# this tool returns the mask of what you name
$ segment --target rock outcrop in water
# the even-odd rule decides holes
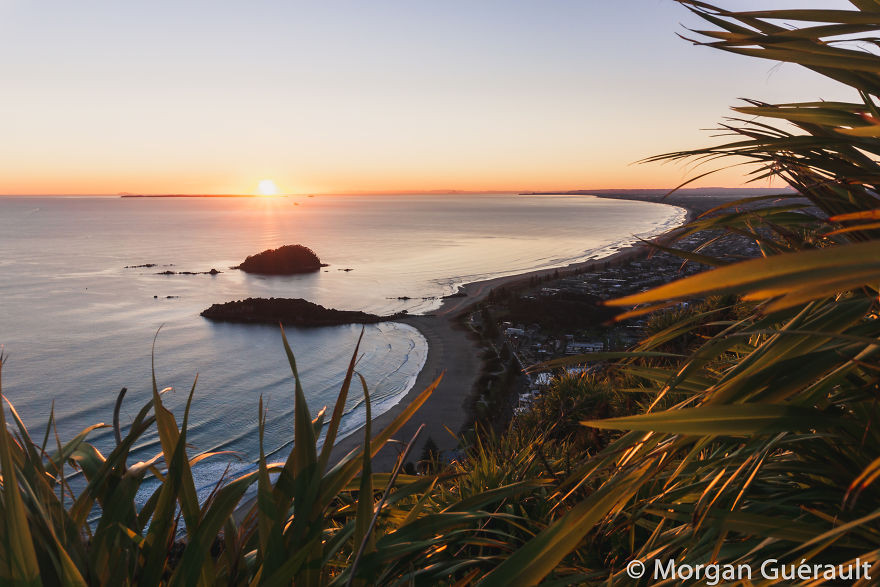
[[[327,308],[300,298],[249,298],[244,300],[215,304],[201,313],[203,317],[216,321],[247,323],[276,324],[280,323],[293,326],[306,327],[330,326],[357,323],[368,324],[390,320],[401,316],[406,313],[383,317],[359,311],[347,311]]]
[[[310,248],[298,244],[296,245],[287,245],[274,249],[270,249],[246,258],[244,262],[236,268],[249,273],[268,275],[288,275],[313,272],[325,266]]]
[[[161,272],[155,274],[159,275],[216,275],[222,273],[215,268],[210,269],[212,270],[199,272],[187,271],[174,271],[168,270]]]

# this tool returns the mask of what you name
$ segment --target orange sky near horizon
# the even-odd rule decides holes
[[[197,1],[184,6],[165,0],[144,5],[96,0],[88,8],[58,0],[36,3],[0,0],[0,68],[5,80],[0,115],[0,195],[145,193],[257,194],[260,180],[273,179],[280,193],[360,193],[444,191],[535,191],[675,187],[695,172],[681,165],[634,165],[634,161],[660,153],[715,144],[711,131],[741,95],[775,102],[854,98],[814,73],[692,46],[676,36],[686,26],[702,25],[672,0],[641,0],[638,11],[624,3],[596,3],[568,0],[553,3],[453,1],[439,5],[347,0],[336,6],[263,0],[247,3]],[[745,186],[745,169],[737,168],[704,178],[692,186]],[[776,6],[847,4],[841,0],[774,0]],[[766,1],[738,0],[737,8],[765,7]]]
[[[280,194],[364,194],[486,192],[563,191],[586,189],[634,189],[673,188],[690,177],[680,169],[670,169],[660,173],[645,166],[635,165],[626,169],[626,177],[622,179],[619,169],[606,174],[597,171],[588,175],[576,170],[567,176],[557,172],[552,180],[548,180],[545,173],[524,174],[513,171],[485,177],[478,174],[456,173],[442,174],[435,177],[397,172],[387,177],[358,175],[347,181],[340,177],[331,183],[319,177],[311,179],[305,173],[293,178],[282,172],[249,175],[238,178],[220,178],[205,176],[200,180],[191,174],[165,175],[160,178],[145,178],[137,171],[127,175],[123,173],[104,173],[100,178],[73,172],[60,177],[43,177],[38,172],[14,182],[8,179],[0,181],[3,188],[2,195],[103,195],[132,194],[227,194],[260,195],[259,182],[264,179],[273,179]],[[782,187],[781,181],[746,184],[740,171],[726,171],[705,178],[686,187]]]

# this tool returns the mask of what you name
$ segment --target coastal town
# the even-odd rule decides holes
[[[557,375],[587,373],[602,362],[588,359],[591,353],[625,351],[643,336],[646,320],[643,316],[615,323],[611,320],[621,311],[602,305],[604,301],[644,291],[671,281],[707,270],[710,266],[646,246],[642,255],[606,262],[594,270],[568,273],[562,270],[541,278],[533,278],[527,286],[515,288],[500,287],[489,294],[486,301],[467,315],[466,324],[481,337],[484,348],[485,369],[475,389],[474,413],[477,420],[489,420],[501,427],[518,413],[526,412]],[[733,234],[702,233],[685,237],[675,243],[675,248],[726,261],[756,257],[761,253],[755,241]],[[540,365],[554,360],[582,357],[568,366],[542,369]]]

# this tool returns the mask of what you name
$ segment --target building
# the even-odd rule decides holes
[[[573,355],[586,353],[599,352],[604,350],[604,342],[569,342],[566,347],[565,353],[568,355]]]

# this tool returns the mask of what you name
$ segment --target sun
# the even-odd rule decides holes
[[[278,189],[274,181],[270,179],[264,179],[259,182],[258,189],[261,195],[266,196],[273,196],[278,194]]]

